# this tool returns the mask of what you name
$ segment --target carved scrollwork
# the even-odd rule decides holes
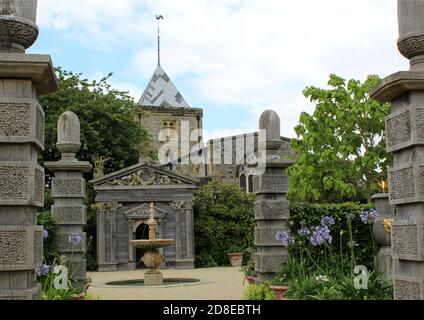
[[[171,203],[169,204],[172,209],[176,211],[180,211],[184,209],[185,207],[185,202],[183,201],[171,201],[173,202],[169,202]]]
[[[137,186],[158,185],[173,185],[182,183],[180,180],[161,174],[151,169],[144,169],[139,171],[138,171],[126,176],[107,182],[107,185],[118,186]]]

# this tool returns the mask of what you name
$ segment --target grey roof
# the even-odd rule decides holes
[[[172,82],[161,66],[158,66],[154,73],[141,98],[138,104],[142,106],[173,107],[189,107],[187,103]]]

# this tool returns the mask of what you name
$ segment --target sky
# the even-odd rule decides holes
[[[204,139],[257,131],[260,114],[265,110],[273,109],[280,115],[282,136],[295,137],[294,128],[298,123],[301,112],[313,113],[314,107],[302,94],[307,86],[327,87],[329,75],[334,73],[346,79],[364,80],[369,73],[384,77],[397,71],[409,69],[408,61],[399,54],[395,43],[398,37],[397,20],[397,1],[392,0],[148,0],[39,0],[37,22],[40,29],[39,40],[26,52],[51,54],[54,65],[75,72],[82,72],[87,79],[98,79],[112,71],[111,84],[118,89],[128,92],[138,101],[157,65],[157,15],[162,15],[161,26],[161,64],[190,106],[204,108]]]

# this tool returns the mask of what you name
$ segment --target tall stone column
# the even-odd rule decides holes
[[[170,203],[171,208],[174,210],[175,214],[175,229],[176,227],[175,233],[176,237],[175,241],[176,259],[176,264],[182,259],[183,255],[181,243],[182,243],[181,220],[181,213],[183,209],[184,202],[180,202],[174,201]]]
[[[401,53],[410,60],[410,70],[398,72],[384,79],[371,93],[371,97],[382,102],[391,102],[391,112],[386,121],[387,150],[393,153],[394,159],[393,167],[389,171],[389,190],[390,204],[396,205],[396,218],[392,228],[393,281],[395,300],[424,299],[424,0],[398,0],[398,20],[400,37],[398,41],[398,47]]]
[[[37,100],[39,95],[52,94],[58,87],[50,56],[25,54],[25,50],[36,41],[38,34],[36,22],[37,0],[0,0],[0,299],[38,299],[41,293],[34,281],[34,269],[42,263],[42,227],[37,226],[37,209],[44,206],[44,170],[37,162],[39,153],[44,149],[44,113]]]
[[[195,248],[194,243],[194,226],[193,207],[193,203],[191,202],[186,202],[184,208],[186,216],[186,245],[187,259],[194,259],[195,255],[194,252]]]
[[[80,123],[78,118],[74,113],[67,111],[60,116],[57,126],[57,148],[62,156],[61,161],[51,162],[46,162],[44,166],[54,173],[54,178],[52,178],[52,195],[54,203],[51,209],[52,214],[58,224],[57,241],[58,250],[61,255],[65,256],[70,270],[70,273],[77,282],[78,287],[82,288],[86,279],[86,262],[85,258],[86,244],[86,233],[83,231],[86,224],[86,207],[84,203],[86,192],[86,182],[83,177],[83,173],[90,172],[92,168],[89,162],[78,161],[75,157],[76,153],[80,151]]]
[[[262,175],[254,177],[254,193],[256,197],[255,206],[255,218],[256,222],[255,231],[255,240],[256,252],[254,257],[255,261],[255,269],[258,273],[258,279],[262,281],[270,280],[279,270],[281,264],[287,260],[288,253],[287,248],[283,247],[282,243],[275,238],[278,231],[290,231],[287,223],[290,213],[290,206],[287,198],[287,194],[289,190],[289,181],[285,170],[294,162],[280,159],[277,153],[282,144],[280,130],[280,120],[278,114],[271,110],[267,110],[260,116],[259,125],[260,130],[266,130],[266,145],[261,147],[260,142],[260,149],[266,149],[266,164],[265,171]]]
[[[119,203],[98,203],[95,205],[97,214],[97,245],[98,267],[98,271],[118,271],[117,267],[118,263],[117,258],[117,251],[116,216],[117,211],[119,207]]]

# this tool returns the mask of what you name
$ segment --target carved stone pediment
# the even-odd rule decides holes
[[[130,209],[124,213],[127,219],[148,219],[150,214],[150,204],[148,203],[143,203],[143,204]],[[158,219],[165,218],[167,213],[167,212],[156,207],[153,207],[154,211],[155,218]]]
[[[189,184],[194,185],[197,181],[185,176],[181,175],[158,166],[156,166],[145,164],[137,164],[139,165],[132,166],[91,181],[96,186],[127,186],[131,187],[138,186],[165,185],[185,185]]]

